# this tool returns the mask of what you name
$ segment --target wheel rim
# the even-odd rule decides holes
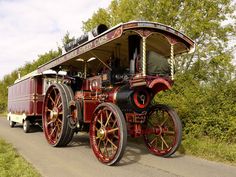
[[[161,108],[157,108],[155,109],[154,109],[149,112],[147,120],[145,124],[145,130],[144,139],[147,146],[150,151],[155,154],[159,156],[163,156],[172,152],[173,148],[176,148],[177,143],[178,129],[172,117],[169,112],[165,109]]]
[[[63,104],[61,95],[59,89],[54,86],[47,91],[45,103],[44,109],[45,107],[43,123],[45,132],[45,135],[48,142],[53,145],[57,143],[61,135],[62,130],[63,114]]]
[[[116,114],[111,110],[107,107],[103,107],[95,113],[95,117],[92,123],[91,131],[90,133],[92,140],[92,146],[95,154],[100,161],[104,163],[108,163],[114,160],[119,149],[121,139],[120,134],[120,127],[118,119]]]

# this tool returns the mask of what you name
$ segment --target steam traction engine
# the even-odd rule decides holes
[[[70,142],[73,136],[74,132],[87,131],[90,135],[90,142],[94,153],[99,161],[107,165],[112,165],[116,163],[121,159],[126,147],[127,135],[134,137],[143,136],[148,150],[155,155],[167,157],[174,153],[180,145],[182,132],[181,122],[175,111],[167,105],[151,105],[152,100],[157,93],[164,90],[170,89],[173,83],[174,65],[174,56],[184,53],[188,53],[194,51],[194,42],[186,36],[170,27],[157,23],[142,21],[133,21],[128,23],[120,24],[108,30],[104,24],[99,26],[89,34],[84,35],[68,44],[65,48],[66,53],[38,68],[39,73],[49,69],[57,71],[63,70],[67,72],[67,79],[60,83],[54,83],[47,89],[43,105],[43,127],[45,136],[49,144],[53,146],[65,146]]]

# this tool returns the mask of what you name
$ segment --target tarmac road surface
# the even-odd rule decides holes
[[[22,126],[17,126],[13,128],[10,128],[7,120],[3,118],[0,118],[0,137],[11,143],[26,160],[33,164],[34,167],[41,173],[43,177],[236,177],[236,167],[220,163],[212,162],[198,158],[184,155],[175,155],[171,158],[162,158],[154,156],[147,151],[144,145],[129,141],[124,155],[119,164],[116,166],[109,167],[102,164],[96,159],[90,147],[88,134],[80,134],[75,136],[68,147],[60,148],[54,148],[49,145],[48,144],[41,129],[37,127],[34,127],[34,132],[27,134],[23,132]]]

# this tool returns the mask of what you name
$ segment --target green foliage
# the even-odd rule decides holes
[[[184,127],[184,135],[192,136],[196,138],[205,137],[209,137],[217,141],[224,141],[228,143],[236,143],[236,137],[235,139],[236,129],[236,110],[235,106],[236,102],[236,82],[234,79],[233,81],[221,82],[217,84],[206,84],[202,82],[197,81],[189,74],[177,76],[173,89],[159,94],[156,97],[154,101],[168,104],[173,106],[177,111],[182,120]]]
[[[0,176],[5,177],[13,177],[11,176],[20,177],[40,177],[41,175],[28,163],[15,151],[11,145],[0,139]]]
[[[46,54],[39,55],[37,60],[31,63],[32,62],[28,62],[22,67],[21,67],[9,74],[4,76],[3,80],[0,81],[0,113],[6,112],[7,106],[8,88],[11,84],[12,85],[17,78],[18,76],[18,72],[20,72],[21,76],[25,75],[35,70],[41,65],[62,54],[60,53],[62,52],[60,48],[57,48],[59,49],[55,51],[51,50],[50,51],[45,53]]]
[[[235,126],[236,122],[236,110],[235,106],[236,98],[236,80],[232,77],[235,68],[232,64],[232,50],[229,46],[229,42],[231,38],[236,36],[236,31],[234,25],[236,19],[233,13],[236,8],[232,0],[214,0],[214,2],[207,0],[198,1],[192,0],[144,0],[140,1],[136,0],[113,0],[107,9],[100,9],[93,14],[92,18],[88,19],[84,24],[84,30],[90,30],[98,24],[103,23],[113,26],[121,22],[126,22],[132,20],[146,20],[159,22],[169,25],[191,37],[197,45],[195,54],[176,57],[176,80],[173,89],[164,93],[157,95],[155,101],[169,104],[175,107],[183,122],[184,126],[184,135],[199,138],[204,136],[212,138],[219,141],[231,142],[236,143],[235,134],[236,130]],[[230,17],[232,23],[224,22]]]
[[[236,165],[236,144],[230,144],[223,142],[216,141],[209,138],[201,138],[197,139],[192,137],[186,137],[182,142],[184,149],[182,149],[183,152],[187,154],[190,154],[201,157],[211,160],[224,162],[228,162],[232,164]]]
[[[109,16],[108,12],[104,9],[100,8],[95,14],[93,14],[92,18],[86,22],[83,22],[84,25],[83,30],[85,31],[89,31],[96,27],[96,26],[100,24],[104,24],[108,26],[112,26],[112,25],[109,21]]]
[[[214,0],[214,2],[207,0],[198,1],[192,0],[187,0],[183,1],[179,0],[141,0],[143,1],[135,0],[113,0],[107,9],[100,8],[93,16],[83,23],[83,29],[87,32],[99,24],[103,23],[109,26],[113,26],[119,23],[134,20],[146,20],[160,22],[169,25],[186,34],[196,41],[197,45],[196,51],[194,55],[188,55],[184,57],[181,57],[181,60],[177,60],[177,70],[183,72],[187,70],[198,60],[209,60],[215,57],[220,57],[226,53],[231,53],[231,50],[228,46],[229,39],[236,34],[235,28],[233,23],[225,23],[226,25],[221,24],[230,17],[235,20],[233,13],[235,10],[235,5],[232,5],[233,0]],[[232,59],[231,55],[230,59]]]
[[[64,48],[65,46],[65,45],[69,43],[75,39],[74,37],[70,37],[70,33],[67,31],[66,35],[63,37],[62,42]]]

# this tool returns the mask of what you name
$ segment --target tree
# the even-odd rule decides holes
[[[112,24],[110,22],[110,18],[109,13],[105,10],[107,9],[100,8],[97,12],[93,14],[93,16],[88,20],[89,21],[83,22],[83,30],[86,31],[90,31],[98,25],[100,24],[104,24],[108,26],[112,26]]]
[[[84,23],[84,31],[90,30],[98,24],[103,22],[111,26],[113,26],[121,22],[126,22],[132,20],[143,20],[154,21],[169,25],[192,38],[196,43],[196,50],[194,54],[178,57],[176,57],[176,78],[174,86],[172,90],[161,93],[156,97],[155,101],[172,105],[178,112],[184,126],[184,136],[190,135],[198,138],[204,136],[206,136],[216,140],[236,143],[235,133],[236,131],[236,111],[235,107],[236,101],[235,77],[231,77],[235,68],[232,64],[232,49],[229,44],[230,40],[236,37],[236,18],[233,13],[236,8],[232,0],[203,0],[199,1],[193,0],[144,0],[140,1],[136,0],[113,0],[107,9],[101,9],[93,14],[93,16]]]
[[[70,37],[70,34],[67,30],[67,32],[63,38],[62,41],[63,47],[66,47],[64,46],[74,40],[76,39],[74,37]]]
[[[139,0],[113,0],[107,9],[100,9],[94,13],[92,17],[85,22],[83,28],[86,31],[90,30],[100,23],[104,23],[109,26],[113,26],[121,22],[126,22],[132,20],[146,20],[155,21],[169,25],[181,31],[191,37],[196,42],[197,46],[196,51],[193,55],[189,55],[177,60],[177,70],[184,72],[192,67],[197,60],[205,61],[209,61],[213,58],[221,58],[226,63],[230,63],[232,58],[232,50],[228,47],[229,41],[232,37],[236,35],[236,31],[233,23],[224,23],[227,19],[231,18],[234,23],[236,18],[233,14],[235,10],[235,3],[234,6],[232,0],[213,0],[215,1],[204,0],[200,1],[190,0],[147,0],[137,1]],[[219,61],[219,65],[222,65],[222,62],[218,60],[214,62]],[[223,57],[227,55],[227,58]],[[226,66],[227,70],[228,65]]]
[[[44,53],[46,54],[39,55],[37,60],[31,63],[31,62],[24,63],[26,64],[16,70],[15,70],[10,74],[4,76],[3,80],[0,81],[0,113],[5,112],[7,108],[8,87],[14,83],[18,76],[18,70],[21,74],[21,76],[25,75],[35,70],[41,65],[60,55],[61,55],[61,49],[59,48],[56,50],[49,50],[51,51]]]

